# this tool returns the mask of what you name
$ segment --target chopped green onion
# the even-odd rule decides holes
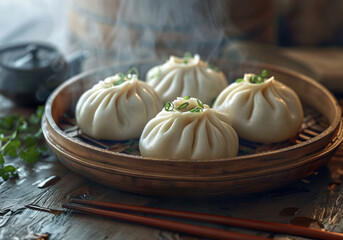
[[[168,101],[165,106],[165,110],[168,111],[172,111],[174,108],[174,104],[172,102]]]
[[[125,83],[125,75],[122,73],[118,73],[119,80],[113,83],[114,87],[115,86],[122,84],[124,81]]]
[[[192,54],[190,52],[186,52],[184,53],[183,62],[184,64],[188,64],[190,58],[192,58]]]
[[[264,71],[263,69],[260,75],[255,75],[250,77],[249,80],[252,83],[260,84],[264,82],[265,78],[267,78],[269,73],[268,71],[264,69]]]
[[[139,74],[138,69],[135,67],[134,67],[132,68],[128,71],[126,75],[122,73],[118,73],[119,78],[120,79],[112,84],[115,86],[119,85],[125,82],[125,78],[129,80],[131,80],[133,77],[135,75],[131,73],[134,72],[138,79]]]
[[[207,60],[206,65],[207,63],[207,68],[208,68],[216,72],[220,72],[221,70],[220,69],[209,62]]]
[[[182,110],[186,108],[189,104],[190,103],[186,102],[177,107],[177,110]]]
[[[138,146],[138,140],[136,139],[130,139],[129,141],[125,143],[126,147],[124,150],[124,152],[129,153],[133,153]]]
[[[203,109],[198,107],[192,107],[192,108],[188,110],[191,112],[203,112]]]
[[[103,82],[104,86],[109,87],[113,87],[111,86],[116,84],[114,83],[112,84],[110,83]]]
[[[112,84],[115,86],[119,85],[125,82],[125,79],[120,77],[120,79]]]
[[[264,69],[263,71],[262,69],[261,76],[261,77],[266,78],[267,78],[269,73],[268,70]]]
[[[184,98],[185,100],[189,100],[190,98],[190,96],[185,96]]]
[[[161,68],[158,68],[157,74],[156,72],[155,74],[150,77],[152,78],[158,78],[162,73]]]
[[[198,98],[197,101],[198,105],[202,108],[204,108],[204,106]]]
[[[244,79],[242,78],[238,78],[235,82],[235,83],[239,83],[244,81]]]
[[[254,75],[255,76],[250,76],[250,79],[249,79],[251,83],[257,83],[258,81],[258,76]]]
[[[135,67],[133,67],[130,69],[129,70],[126,75],[126,76],[128,79],[132,79],[133,75],[132,72],[135,72],[135,74],[137,77],[138,79],[139,75],[139,72],[137,68]]]

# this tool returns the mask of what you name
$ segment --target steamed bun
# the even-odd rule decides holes
[[[133,138],[139,138],[145,124],[159,112],[162,106],[160,98],[153,88],[143,81],[138,80],[137,75],[129,75],[117,74],[107,78],[103,81],[99,82],[81,96],[78,101],[76,107],[76,117],[77,123],[82,132],[97,139],[114,140],[125,140]]]
[[[301,103],[296,93],[290,88],[274,79],[274,77],[266,78],[262,78],[253,74],[245,74],[244,79],[240,79],[230,85],[220,93],[214,104],[213,108],[227,115],[231,122],[239,137],[250,141],[264,143],[273,143],[283,141],[297,135],[303,121],[303,111]]]
[[[224,74],[218,69],[206,63],[200,59],[199,55],[195,55],[194,57],[190,56],[182,58],[171,56],[167,62],[161,65],[154,67],[147,72],[146,79],[147,83],[150,84],[161,97],[164,104],[169,101],[176,99],[176,97],[189,95],[200,99],[207,104],[211,104],[212,102],[223,89],[228,85]]]
[[[199,160],[224,158],[236,156],[238,152],[239,143],[237,134],[231,126],[228,117],[204,104],[204,106],[198,99],[189,97],[181,98],[179,97],[172,102],[168,102],[163,110],[154,118],[149,121],[145,127],[140,138],[139,144],[139,148],[142,156],[147,157],[170,159],[182,159]]]

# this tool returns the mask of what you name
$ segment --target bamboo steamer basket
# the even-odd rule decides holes
[[[320,118],[312,119],[306,113],[302,131],[292,144],[286,146],[278,145],[259,145],[260,151],[251,154],[222,159],[206,160],[202,161],[155,159],[111,151],[71,135],[62,130],[61,119],[69,112],[73,112],[77,101],[81,94],[101,79],[117,72],[126,72],[130,67],[135,66],[140,70],[141,76],[157,62],[143,61],[89,72],[77,76],[64,83],[53,92],[46,104],[46,109],[42,124],[43,132],[49,146],[63,164],[75,172],[92,180],[111,187],[135,193],[158,196],[182,196],[180,197],[231,195],[244,194],[258,192],[286,185],[309,175],[327,163],[343,140],[343,133],[341,119],[341,109],[333,95],[317,82],[305,76],[281,67],[267,64],[246,62],[241,64],[222,62],[217,63],[231,82],[246,72],[259,72],[265,68],[280,81],[291,87],[298,93],[306,112],[307,107]],[[317,125],[323,125],[315,134],[311,134]]]

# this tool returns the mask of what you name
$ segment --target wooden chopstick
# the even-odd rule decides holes
[[[171,221],[153,218],[135,215],[126,213],[116,212],[112,210],[108,210],[71,204],[63,204],[62,207],[69,209],[75,210],[80,212],[93,214],[106,217],[115,218],[121,220],[137,223],[164,229],[174,231],[181,232],[189,234],[203,237],[207,237],[212,239],[237,240],[270,240],[270,238],[267,238],[256,236],[240,233],[231,232],[219,229],[199,226]]]
[[[311,238],[329,240],[343,240],[343,234],[340,233],[330,232],[320,230],[297,226],[292,225],[252,220],[224,216],[209,214],[171,210],[147,207],[131,205],[96,201],[93,201],[81,199],[71,199],[71,203],[75,203],[104,208],[145,213],[161,215],[189,219],[233,226],[258,230],[269,232],[280,233],[301,236]]]

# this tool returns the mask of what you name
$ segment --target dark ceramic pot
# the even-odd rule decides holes
[[[18,104],[24,106],[34,106],[38,104],[44,104],[47,98],[54,89],[66,79],[80,72],[83,62],[86,57],[86,52],[81,52],[76,54],[67,61],[57,49],[52,45],[40,42],[34,42],[30,43],[23,43],[4,47],[0,49],[0,93],[11,99]]]

